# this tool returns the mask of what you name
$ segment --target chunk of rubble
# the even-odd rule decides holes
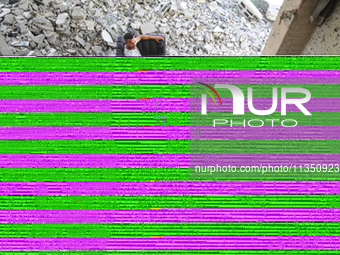
[[[211,2],[210,1],[208,8],[209,6],[209,9],[213,12],[217,12],[219,8],[217,2],[215,1]]]
[[[180,4],[180,8],[184,11],[185,11],[189,8],[188,7],[186,2],[181,2]]]
[[[1,8],[3,9],[0,9],[1,10],[0,17],[1,18],[10,13],[11,13],[11,9],[5,8]]]
[[[220,33],[224,32],[222,28],[218,26],[216,26],[213,31],[215,33]]]
[[[63,14],[59,14],[56,21],[56,25],[62,25],[69,21],[70,19],[69,15],[67,14],[69,13],[61,13]]]
[[[29,46],[29,42],[27,41],[20,41],[16,40],[11,43],[12,46],[21,47],[27,47]]]
[[[12,50],[10,48],[6,42],[3,36],[0,33],[0,56],[12,56],[13,54]]]
[[[29,7],[28,0],[22,0],[19,5],[18,8],[24,10],[24,11],[28,11],[29,9]]]
[[[82,38],[77,35],[75,38],[76,41],[83,47],[84,47],[86,43]]]
[[[137,17],[144,17],[145,13],[146,15],[146,10],[145,10],[142,8],[140,8],[136,14]]]
[[[86,18],[86,13],[83,9],[79,7],[75,7],[72,13],[72,18],[76,20],[81,20]]]
[[[261,13],[253,3],[249,0],[240,0],[238,4],[238,7],[243,15],[247,18],[257,18],[258,20],[262,20],[263,17]]]
[[[45,35],[43,34],[41,34],[34,37],[34,42],[39,45],[41,45],[44,39],[45,39]]]
[[[7,14],[4,19],[4,23],[7,24],[12,25],[14,24],[16,20],[14,15],[12,14]]]
[[[102,47],[100,46],[94,46],[93,48],[92,46],[92,51],[93,51],[95,55],[99,56],[103,54],[102,49]]]
[[[47,37],[47,41],[53,46],[55,46],[57,43],[58,34],[54,32],[53,31],[49,37]]]
[[[106,3],[107,3],[109,7],[114,7],[113,1],[111,0],[107,0]]]
[[[141,30],[142,34],[149,34],[157,32],[157,30],[153,23],[149,23],[151,22],[147,23],[146,23],[141,26]]]
[[[34,18],[33,19],[31,23],[31,29],[30,29],[33,34],[37,35],[43,33],[44,30],[54,31],[54,28],[51,22],[47,19],[46,18],[39,15]]]
[[[266,13],[266,18],[272,21],[275,21],[280,10],[283,0],[278,0],[272,1],[274,0],[268,0],[269,5],[268,9]]]
[[[101,34],[102,35],[102,39],[110,45],[112,45],[113,47],[114,43],[113,40],[110,34],[105,30],[103,30]]]
[[[87,30],[90,31],[94,31],[95,27],[95,22],[91,20],[85,20],[87,26]]]

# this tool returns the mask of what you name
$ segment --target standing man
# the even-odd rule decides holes
[[[125,44],[124,51],[124,55],[127,56],[142,56],[137,46],[137,43],[141,40],[145,40],[152,39],[158,42],[161,40],[163,40],[162,36],[154,36],[144,35],[140,35],[135,38],[134,37],[132,33],[126,33],[124,36]]]

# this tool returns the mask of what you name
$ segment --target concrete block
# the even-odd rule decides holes
[[[156,27],[152,24],[154,23],[149,23],[151,22],[147,23],[146,23],[141,26],[141,30],[142,34],[148,34],[152,33],[157,32],[157,31]]]
[[[13,53],[8,45],[5,40],[3,36],[0,33],[0,55],[3,56],[13,56]]]

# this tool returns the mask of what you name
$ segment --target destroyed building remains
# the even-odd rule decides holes
[[[135,34],[163,34],[167,38],[167,56],[217,56],[240,55],[260,55],[273,23],[270,19],[266,18],[265,13],[262,19],[254,18],[246,18],[238,6],[239,0],[192,0],[188,1],[182,0],[171,1],[153,0],[111,0],[103,1],[93,0],[89,1],[71,0],[0,0],[0,55],[27,56],[115,56],[116,41],[118,37],[126,32],[131,32]]]

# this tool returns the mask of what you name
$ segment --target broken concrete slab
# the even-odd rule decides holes
[[[104,30],[103,30],[101,34],[102,35],[102,39],[110,45],[113,45],[114,43],[112,38],[108,31]]]
[[[55,56],[55,53],[58,51],[56,49],[52,48],[51,48],[47,55],[48,56]]]
[[[227,43],[227,47],[229,48],[233,48],[234,46],[234,44],[232,43]]]
[[[99,56],[102,55],[102,47],[100,46],[94,46],[93,48],[92,46],[92,50],[95,54],[95,55]]]
[[[180,8],[184,11],[186,11],[188,9],[187,2],[181,2],[180,4]]]
[[[161,16],[164,16],[166,12],[167,13],[170,9],[171,7],[171,3],[169,2],[161,2],[158,7],[157,7],[155,11]]]
[[[47,40],[51,45],[55,46],[56,45],[57,37],[58,39],[58,34],[54,32],[53,32],[51,36],[47,38]]]
[[[209,9],[213,12],[217,12],[219,7],[218,6],[217,2],[215,1],[211,2],[210,1],[208,8],[209,6]]]
[[[81,38],[77,35],[75,38],[75,39],[83,48],[85,46],[86,42]]]
[[[29,46],[29,42],[27,41],[20,41],[16,40],[11,43],[12,46],[21,47],[27,47]]]
[[[39,34],[41,35],[38,35],[34,37],[34,41],[38,46],[37,47],[41,46],[42,43],[45,38],[45,35],[43,34]]]
[[[68,10],[68,5],[64,2],[61,3],[54,8],[61,10],[60,11],[60,12],[64,12]]]
[[[29,22],[31,28],[31,32],[36,35],[40,34],[45,30],[55,31],[54,30],[54,28],[51,22],[47,19],[46,18],[39,15],[34,18],[33,18],[31,22]]]
[[[107,0],[106,3],[107,3],[109,7],[114,7],[113,1],[111,0]]]
[[[12,51],[6,42],[3,36],[0,33],[0,55],[3,56],[13,56],[13,52]]]
[[[18,8],[24,10],[24,11],[28,11],[29,9],[29,5],[28,0],[22,0],[19,5]]]
[[[67,49],[66,51],[72,54],[76,53],[76,50],[74,49]]]
[[[72,13],[72,18],[76,20],[81,20],[86,18],[86,13],[84,9],[83,11],[83,9],[79,7],[75,7]]]
[[[25,16],[26,20],[28,20],[33,16],[29,13],[31,12],[24,12],[23,15],[24,18]]]
[[[221,28],[222,27],[216,26],[213,31],[215,33],[221,33],[225,31]]]
[[[7,24],[12,25],[14,24],[16,20],[14,15],[12,14],[7,14],[6,16],[5,14],[4,23]]]
[[[193,15],[189,13],[186,13],[184,17],[186,19],[193,19]]]
[[[86,51],[87,53],[91,47],[91,44],[90,43],[86,43],[84,47],[84,48]]]
[[[10,13],[11,13],[11,9],[6,8],[2,8],[1,10],[0,17],[1,18]]]
[[[132,23],[131,26],[134,30],[139,30],[141,28],[142,24],[139,22],[134,22],[136,23]]]
[[[170,15],[175,15],[180,13],[182,11],[180,10],[179,10],[176,4],[172,2],[170,6],[170,8],[168,12]]]
[[[69,21],[70,17],[69,17],[68,13],[61,13],[63,14],[59,14],[56,21],[56,25],[62,25]]]
[[[18,16],[23,14],[24,12],[24,10],[17,8],[13,11],[14,16],[15,15]]]
[[[131,17],[132,13],[131,14],[131,9],[129,8],[127,8],[124,13],[125,16],[127,17]]]
[[[90,31],[94,31],[95,27],[95,24],[93,20],[85,20],[87,26],[87,30]]]
[[[143,34],[148,34],[157,32],[157,30],[153,23],[149,23],[151,22],[147,23],[146,23],[141,26],[142,35]]]
[[[250,0],[240,0],[238,4],[238,7],[243,15],[247,18],[257,18],[258,20],[262,20],[263,17],[261,13],[256,7]]]
[[[146,10],[145,10],[142,8],[140,8],[136,14],[137,17],[144,17],[145,13],[146,15]]]
[[[25,49],[20,50],[15,54],[18,56],[27,56],[28,52],[29,54],[29,49],[27,48],[23,48]]]

